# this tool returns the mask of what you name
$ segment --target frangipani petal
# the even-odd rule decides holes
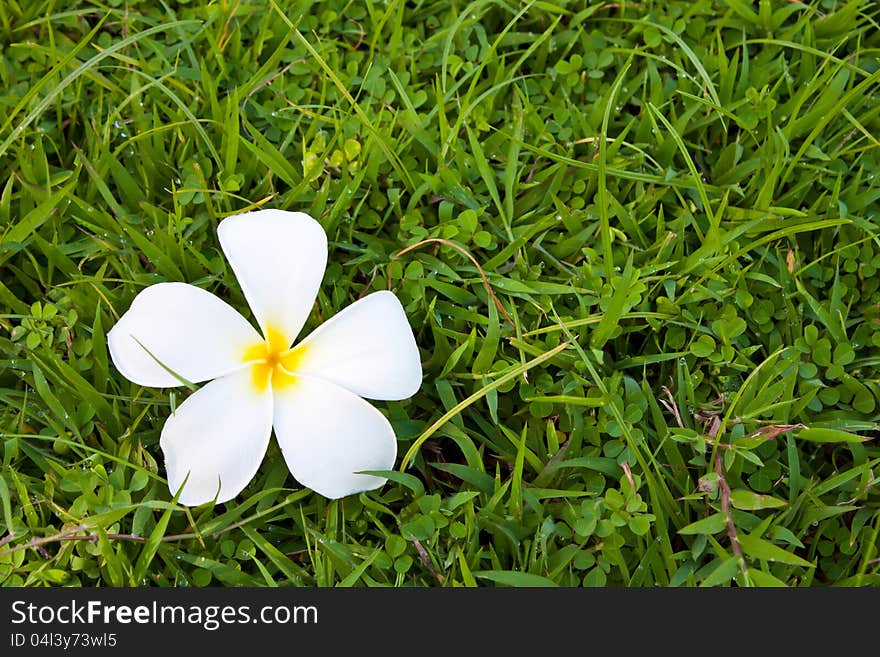
[[[312,332],[294,351],[295,372],[334,383],[366,398],[381,400],[400,400],[412,396],[421,386],[422,371],[418,348],[404,311],[397,297],[389,291],[379,291],[371,294],[353,303]]]
[[[327,240],[325,232],[318,222],[305,213],[268,209],[228,217],[221,222],[218,228],[219,240],[264,335],[268,339],[280,332],[287,346],[291,344],[306,321],[317,294],[327,261]]]
[[[289,469],[298,482],[328,498],[333,499],[379,487],[385,483],[385,478],[354,473],[367,470],[390,470],[393,466],[397,451],[397,442],[391,425],[379,411],[357,395],[341,387],[320,380],[299,376],[294,383],[275,392],[274,426],[276,436]]]
[[[187,398],[167,420],[162,430],[160,444],[164,454],[169,487],[173,495],[186,482],[178,499],[181,504],[196,506],[216,499],[220,503],[230,500],[238,494],[254,476],[265,454],[271,434],[273,406],[271,388],[260,394],[253,385],[251,368],[246,368],[210,382]]]
[[[169,387],[183,385],[172,372],[193,383],[208,380],[243,367],[242,355],[247,347],[261,339],[256,330],[233,308],[211,293],[191,285],[176,282],[156,284],[146,288],[137,295],[129,308],[108,334],[108,346],[114,365],[130,381],[144,386]]]

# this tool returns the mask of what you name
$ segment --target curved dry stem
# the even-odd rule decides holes
[[[472,254],[464,247],[452,241],[441,238],[426,238],[400,251],[390,259],[387,279],[388,289],[391,289],[391,272],[390,265],[401,256],[409,252],[426,244],[433,243],[439,243],[454,248],[463,254],[472,262],[479,272],[488,293],[499,311],[510,324],[515,327],[515,323],[507,312],[494,292],[490,283],[482,267]]]

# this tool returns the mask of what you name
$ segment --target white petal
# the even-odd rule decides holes
[[[209,292],[185,283],[160,283],[146,288],[136,296],[130,307],[108,334],[108,345],[114,365],[130,381],[144,386],[169,387],[181,385],[181,381],[160,365],[158,361],[191,383],[211,379],[242,367],[244,350],[262,340],[254,328],[233,308]]]
[[[272,395],[270,387],[260,393],[253,384],[251,368],[247,368],[210,382],[187,398],[167,420],[162,430],[160,444],[164,454],[167,477],[172,496],[186,482],[178,499],[181,504],[195,506],[216,499],[218,503],[228,501],[237,495],[255,475],[266,451],[270,439],[272,423]]]
[[[321,225],[306,213],[277,210],[261,210],[225,218],[219,225],[218,234],[222,248],[232,267],[257,321],[267,337],[270,328],[283,333],[288,347],[298,334],[308,317],[325,270],[327,257],[327,237]]]
[[[275,391],[274,425],[276,437],[291,473],[303,485],[328,498],[334,499],[376,488],[385,483],[385,478],[354,473],[367,470],[389,470],[393,467],[397,451],[397,443],[391,424],[377,409],[353,393],[329,383],[305,377],[296,377],[296,382]]]
[[[371,294],[355,302],[320,326],[297,346],[295,371],[339,385],[363,397],[381,400],[399,400],[412,396],[421,386],[422,371],[418,348],[404,311],[397,297],[389,291],[379,291]]]

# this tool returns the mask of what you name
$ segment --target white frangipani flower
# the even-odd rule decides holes
[[[378,410],[362,398],[399,401],[416,393],[422,377],[418,348],[400,302],[392,292],[377,291],[353,303],[292,347],[312,308],[327,262],[327,238],[321,225],[306,213],[262,210],[225,218],[218,227],[219,241],[259,325],[262,336],[231,306],[208,292],[186,283],[159,283],[142,290],[107,336],[114,366],[130,381],[144,386],[169,387],[182,385],[181,378],[194,383],[211,381],[188,397],[166,421],[160,436],[170,490],[174,493],[183,485],[178,501],[191,506],[215,500],[222,503],[235,497],[255,475],[267,449],[273,427],[289,470],[301,484],[332,499],[382,486],[387,479],[356,472],[392,469],[398,446],[390,423]]]

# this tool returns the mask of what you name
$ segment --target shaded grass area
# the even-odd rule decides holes
[[[878,465],[880,326],[878,136],[880,132],[880,8],[873,1],[592,3],[576,2],[308,2],[64,3],[12,0],[0,4],[0,269],[0,582],[4,585],[359,585],[772,586],[880,585]],[[247,306],[216,240],[219,219],[258,206],[309,211],[331,238],[328,270],[306,332],[364,293],[390,285],[405,306],[424,360],[423,390],[407,401],[379,404],[400,436],[400,469],[381,490],[332,502],[297,486],[273,442],[256,478],[235,501],[187,510],[171,502],[157,440],[164,420],[187,393],[131,385],[108,362],[105,333],[145,285],[182,280],[215,292],[248,316]]]

